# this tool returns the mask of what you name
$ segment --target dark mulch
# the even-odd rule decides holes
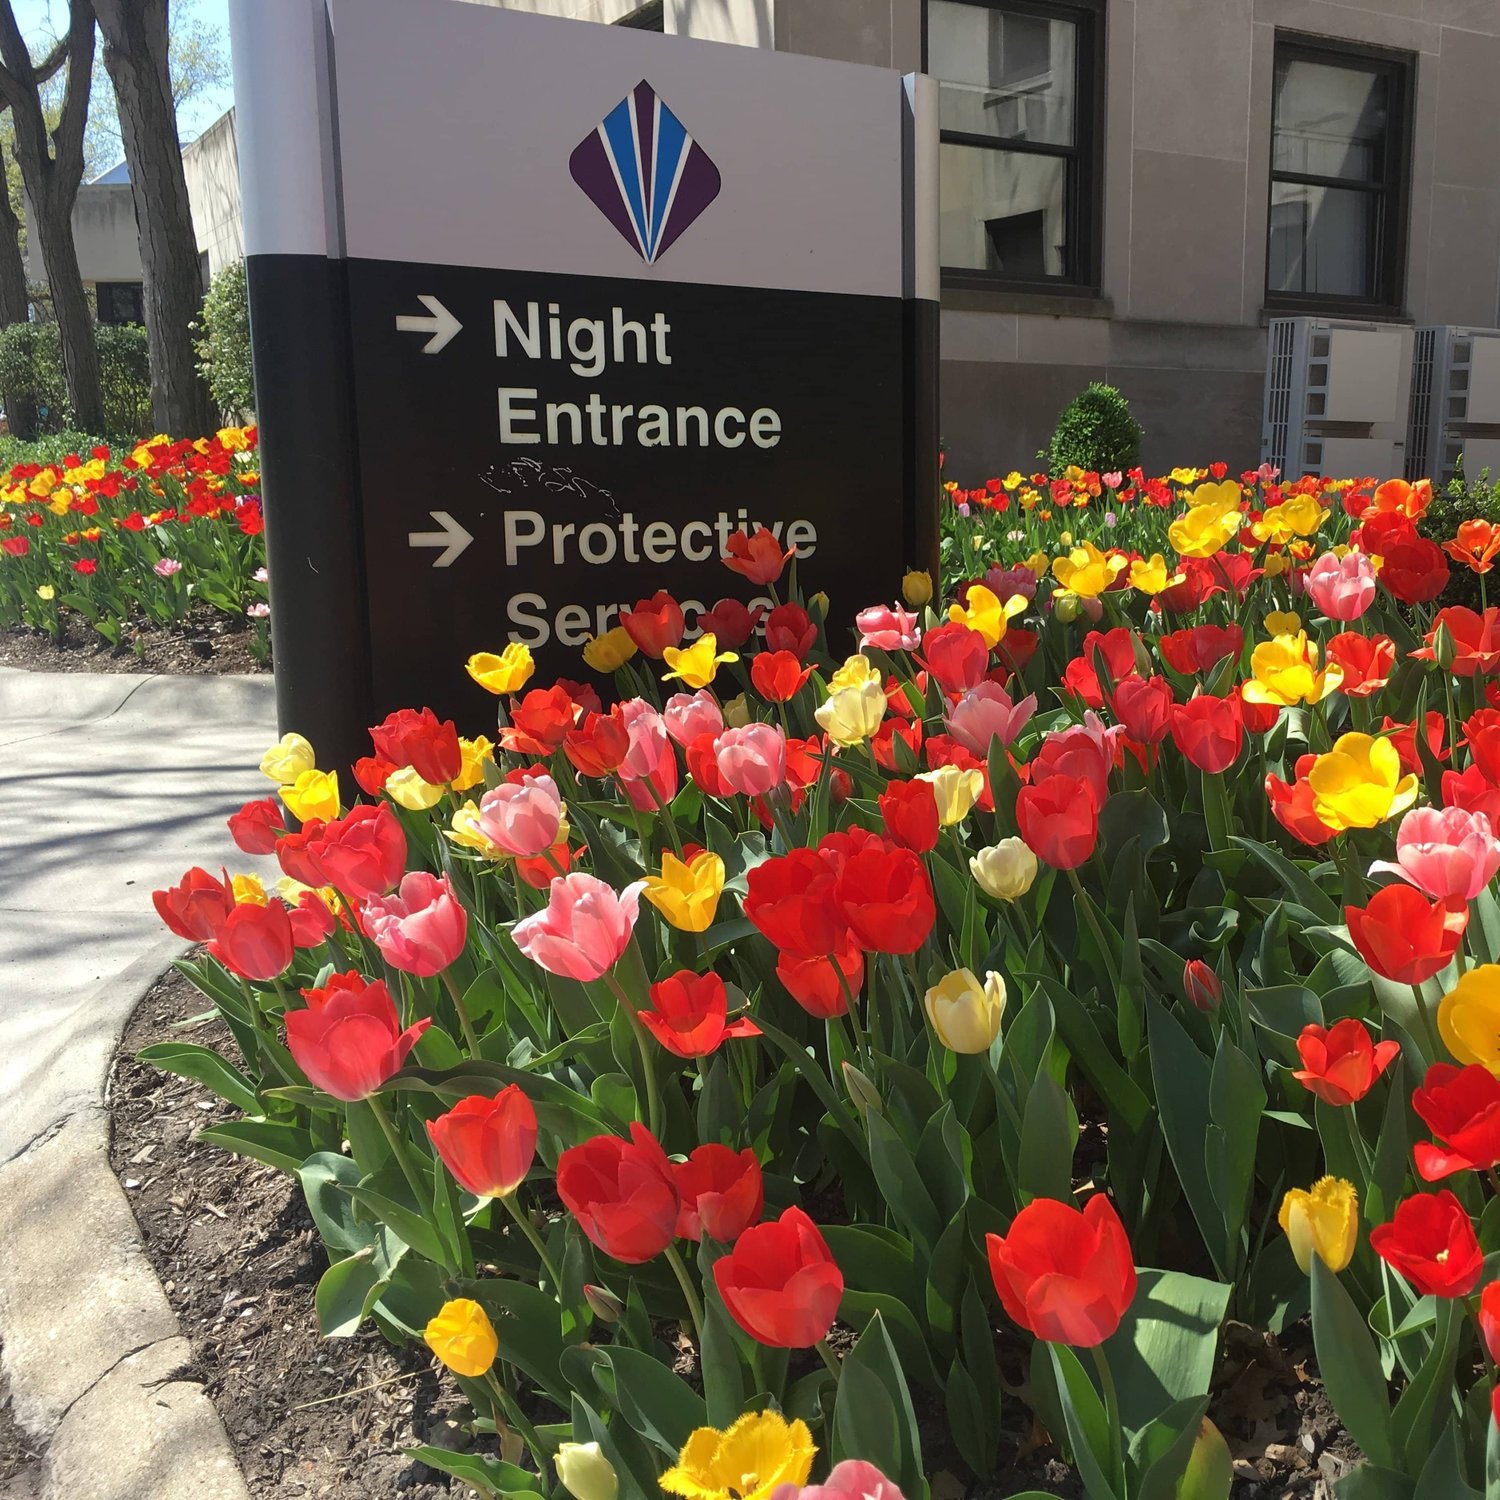
[[[462,1398],[419,1351],[394,1349],[373,1331],[342,1342],[319,1337],[312,1296],[327,1259],[298,1189],[278,1171],[194,1142],[196,1130],[233,1112],[204,1089],[135,1061],[135,1052],[156,1040],[184,1038],[234,1051],[226,1030],[215,1020],[186,1033],[176,1024],[200,1014],[208,1004],[185,979],[171,971],[150,990],[128,1026],[111,1078],[112,1163],[135,1210],[147,1250],[194,1351],[196,1371],[221,1413],[253,1496],[345,1500],[452,1500],[468,1490],[401,1456],[404,1445],[451,1441]],[[1234,1500],[1330,1500],[1332,1483],[1360,1461],[1317,1379],[1307,1328],[1294,1328],[1280,1342],[1241,1324],[1228,1325],[1210,1411],[1235,1457]],[[1002,1333],[998,1347],[1004,1379],[1002,1477],[968,1488],[954,1476],[964,1468],[949,1447],[943,1403],[916,1393],[935,1500],[1000,1500],[1026,1490],[1081,1500],[1083,1489],[1031,1416],[1024,1398],[1026,1351],[1021,1339]],[[0,1478],[25,1461],[25,1442],[0,1404]],[[33,1500],[29,1491],[0,1487],[0,1500]]]
[[[42,1493],[42,1445],[31,1438],[19,1425],[12,1414],[8,1384],[0,1375],[0,1500],[38,1500]]]
[[[220,1413],[253,1496],[329,1500],[453,1500],[472,1491],[404,1457],[401,1449],[422,1442],[442,1443],[461,1398],[419,1351],[395,1349],[374,1331],[336,1342],[320,1338],[314,1308],[314,1288],[328,1261],[298,1188],[278,1171],[193,1141],[197,1129],[234,1113],[204,1088],[135,1061],[135,1052],[155,1041],[186,1038],[222,1048],[229,1033],[216,1021],[186,1033],[173,1024],[200,1014],[208,1004],[186,979],[171,971],[150,990],[129,1024],[111,1076],[112,1164],[134,1209],[147,1251],[194,1352],[195,1371]]]
[[[57,642],[44,631],[22,628],[0,630],[0,665],[49,672],[82,672],[208,674],[269,672],[270,663],[257,661],[250,652],[255,636],[253,622],[200,605],[181,623],[164,629],[140,618],[127,627],[118,646],[112,646],[100,637],[83,617],[65,609],[62,614],[62,634]]]

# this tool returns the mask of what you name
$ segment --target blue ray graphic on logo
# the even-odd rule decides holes
[[[647,81],[642,80],[577,147],[570,158],[570,172],[576,183],[647,263],[654,263],[718,196],[722,181],[717,167]]]

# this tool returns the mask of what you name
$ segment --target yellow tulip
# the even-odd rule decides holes
[[[467,660],[466,669],[471,678],[488,691],[497,695],[507,695],[517,693],[534,674],[535,666],[531,651],[525,644],[512,642],[498,655],[488,652],[476,653]]]
[[[956,1053],[970,1055],[986,1052],[999,1034],[1007,996],[1003,977],[991,970],[982,982],[966,967],[951,972],[925,992],[924,1003],[931,1026],[942,1045]]]
[[[1257,645],[1252,654],[1251,667],[1252,679],[1241,685],[1243,699],[1251,703],[1289,706],[1301,703],[1316,703],[1337,689],[1342,681],[1342,670],[1336,663],[1318,670],[1319,647],[1300,631],[1295,634],[1279,634],[1272,640]]]
[[[1239,512],[1242,492],[1240,485],[1235,481],[1226,479],[1222,481],[1201,483],[1185,497],[1190,508],[1209,513],[1222,519]]]
[[[309,769],[299,774],[291,784],[282,784],[277,792],[294,817],[304,822],[313,819],[327,821],[338,817],[340,805],[337,772],[322,772],[315,769]]]
[[[1170,480],[1179,485],[1184,486],[1195,483],[1199,476],[1199,469],[1187,467],[1174,467],[1170,472]]]
[[[1270,637],[1295,635],[1302,627],[1301,616],[1294,611],[1271,611],[1264,618],[1264,626]]]
[[[665,661],[673,669],[663,674],[666,679],[679,679],[695,690],[706,688],[713,682],[720,664],[738,661],[737,652],[718,653],[716,636],[711,632],[706,632],[686,648],[666,647],[663,653]]]
[[[906,604],[912,608],[920,608],[928,603],[933,595],[933,582],[930,573],[924,570],[908,570],[904,575],[902,582],[902,593]]]
[[[1222,549],[1235,534],[1243,518],[1238,512],[1221,517],[1209,506],[1197,506],[1191,508],[1168,526],[1168,538],[1173,548],[1181,557],[1210,557]]]
[[[863,655],[850,655],[829,679],[829,692],[834,693],[858,687],[868,682],[880,684],[883,680],[880,671]]]
[[[1009,618],[1024,612],[1028,605],[1026,599],[1018,594],[1003,603],[993,591],[981,584],[971,584],[966,592],[964,604],[954,603],[949,610],[949,621],[963,624],[980,634],[992,650],[1006,635]]]
[[[1137,559],[1130,563],[1129,584],[1138,591],[1149,596],[1154,596],[1183,581],[1183,573],[1170,571],[1162,553],[1155,553],[1148,559]]]
[[[1438,1027],[1445,1045],[1461,1065],[1478,1064],[1500,1078],[1500,964],[1483,964],[1470,969],[1459,978],[1453,989],[1445,995],[1438,1008]]]
[[[1292,560],[1282,553],[1269,553],[1264,560],[1264,570],[1266,578],[1273,578],[1278,577],[1290,570],[1292,566]]]
[[[386,779],[384,790],[399,805],[409,810],[419,811],[431,808],[441,800],[445,792],[444,786],[426,782],[410,765],[393,771]]]
[[[1352,828],[1372,828],[1410,807],[1419,793],[1415,774],[1402,775],[1399,753],[1389,740],[1355,732],[1340,736],[1330,751],[1317,757],[1307,777],[1314,795],[1314,809],[1319,820],[1336,831]]]
[[[1052,574],[1063,588],[1082,598],[1093,598],[1103,594],[1129,565],[1125,557],[1117,553],[1105,554],[1090,541],[1084,541],[1065,556],[1053,560],[1051,568]]]
[[[743,692],[728,700],[721,705],[726,726],[733,728],[743,728],[752,721],[752,715],[746,694]]]
[[[472,739],[460,738],[461,768],[459,775],[449,784],[450,789],[457,792],[467,791],[485,783],[485,762],[493,762],[493,743],[483,735]]]
[[[702,933],[712,924],[722,892],[726,873],[723,861],[718,855],[707,852],[699,853],[687,864],[668,851],[663,856],[661,876],[646,876],[644,896],[672,926],[682,931]]]
[[[814,710],[814,718],[834,742],[842,747],[850,747],[864,742],[877,732],[884,718],[888,705],[883,687],[877,679],[832,694]]]
[[[45,601],[50,601],[55,598],[55,587],[49,584],[37,585],[35,592],[37,597]]]
[[[617,1500],[619,1485],[617,1473],[610,1461],[603,1453],[598,1442],[580,1443],[565,1441],[559,1445],[554,1461],[559,1480],[573,1500]]]
[[[446,1367],[465,1377],[478,1379],[491,1369],[498,1352],[498,1340],[493,1326],[483,1307],[475,1301],[460,1298],[447,1301],[425,1327],[424,1338],[430,1349]]]
[[[1285,545],[1294,538],[1311,536],[1319,529],[1328,514],[1313,496],[1300,495],[1267,509],[1251,529],[1255,540]]]
[[[664,1492],[691,1500],[767,1500],[782,1485],[802,1486],[808,1480],[816,1450],[809,1427],[799,1418],[789,1423],[779,1412],[745,1413],[725,1430],[704,1427],[693,1430],[680,1452],[677,1465],[663,1474],[658,1482]]]
[[[267,895],[261,879],[253,873],[241,873],[232,877],[231,886],[236,904],[253,904],[259,906],[267,906]]]
[[[919,775],[916,779],[921,779],[930,785],[937,805],[940,825],[950,827],[963,822],[984,792],[985,776],[979,769],[965,769],[949,764]]]
[[[983,849],[969,859],[969,866],[972,876],[984,892],[996,900],[1012,902],[1029,892],[1038,872],[1038,863],[1035,853],[1018,837],[1007,837],[994,846]]]
[[[603,673],[613,673],[638,652],[636,645],[624,626],[617,626],[599,635],[590,637],[581,650],[584,660],[591,669]]]
[[[471,800],[467,800],[450,816],[450,828],[443,830],[444,836],[458,846],[469,849],[488,859],[503,860],[507,854],[486,836],[480,827],[478,806]]]
[[[317,760],[312,746],[301,734],[289,733],[263,754],[260,763],[260,770],[267,778],[280,785],[291,785],[305,772],[315,769]]]
[[[1358,1197],[1355,1187],[1347,1180],[1325,1175],[1310,1190],[1292,1189],[1285,1194],[1277,1221],[1287,1234],[1298,1266],[1305,1274],[1310,1270],[1312,1253],[1316,1252],[1331,1272],[1340,1272],[1348,1266],[1353,1256],[1358,1234]]]

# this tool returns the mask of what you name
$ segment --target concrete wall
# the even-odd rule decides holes
[[[773,8],[777,0],[663,0],[664,32],[715,41],[770,48],[774,43]],[[642,9],[642,0],[470,0],[507,9],[612,24]]]
[[[73,217],[75,244],[84,283],[141,281],[138,239],[131,186],[127,185],[89,184],[80,189]],[[32,282],[44,284],[47,280],[30,202],[26,206],[27,236],[27,277]]]
[[[231,109],[183,150],[183,161],[198,251],[208,254],[210,275],[216,274],[226,265],[244,258],[235,117]]]

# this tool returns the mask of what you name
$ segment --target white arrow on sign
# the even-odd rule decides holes
[[[463,326],[436,297],[419,293],[418,300],[429,310],[430,316],[405,314],[398,315],[395,320],[397,331],[431,334],[422,351],[425,355],[440,353]]]
[[[445,510],[429,511],[431,518],[443,529],[429,532],[409,532],[408,537],[409,547],[440,547],[444,549],[434,560],[432,566],[436,568],[448,568],[466,549],[475,538]]]

